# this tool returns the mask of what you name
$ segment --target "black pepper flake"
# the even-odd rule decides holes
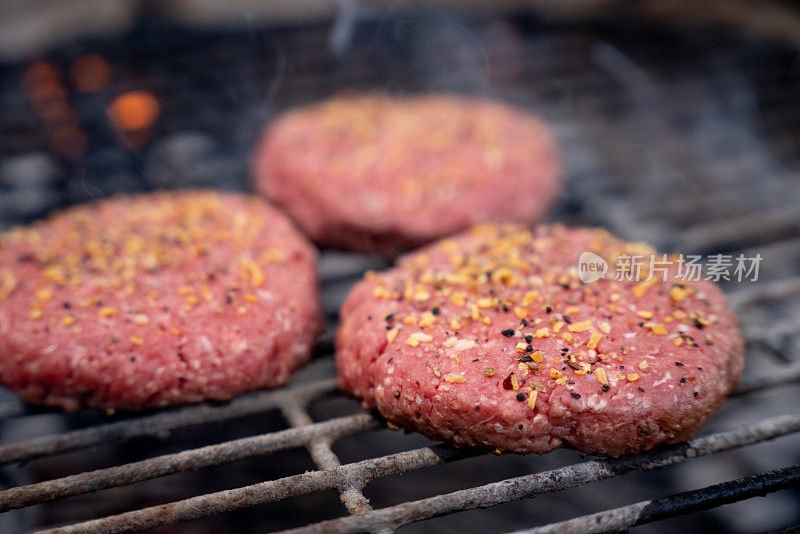
[[[676,361],[674,362],[676,366],[682,367],[685,365],[682,362]]]
[[[523,392],[518,392],[516,395],[516,399],[520,402],[524,402],[527,398],[527,395]]]
[[[638,325],[639,327],[643,327],[644,326],[644,322],[639,322]]]
[[[62,307],[65,309],[70,309],[71,307],[71,303],[67,301],[66,301],[62,303]]]
[[[391,363],[393,359],[393,357],[391,357],[387,360],[387,364]]]
[[[696,391],[693,392],[693,397],[697,398],[695,397],[697,397],[699,393]]]
[[[568,380],[568,382],[567,383],[571,385],[573,385],[576,383],[572,380]]]
[[[683,376],[680,380],[680,384],[685,384],[686,382],[686,378],[684,377]]]
[[[367,318],[368,321],[371,321],[372,319],[372,315],[368,315]]]
[[[134,356],[130,357],[130,361],[133,362],[137,361],[136,360],[136,358],[137,357]]]
[[[112,343],[115,343],[119,341],[119,338],[115,336],[112,336],[110,339]]]
[[[703,368],[702,367],[698,367],[696,368],[700,371],[703,371]]]
[[[396,399],[400,397],[400,391],[395,391],[394,394],[394,398],[396,398]]]
[[[532,360],[531,356],[527,355],[522,355],[524,356],[517,357],[516,360],[524,363],[528,362],[532,362]]]
[[[525,350],[525,352],[533,352],[534,349],[533,349],[532,345],[526,345]]]
[[[480,406],[475,406],[475,411],[479,411],[480,410]]]
[[[693,320],[694,326],[699,329],[703,329],[705,326],[700,320],[699,318],[695,317]]]
[[[510,310],[510,306],[507,304],[503,304],[502,307],[503,312],[509,312]]]
[[[645,392],[645,389],[643,387],[639,386],[638,385],[638,390],[642,392]]]
[[[515,334],[515,330],[510,328],[501,331],[501,334],[506,337],[511,337]]]
[[[601,390],[602,388],[602,391],[606,392],[610,390],[610,385],[608,384],[603,384]]]
[[[574,370],[580,370],[581,368],[581,366],[577,363],[572,360],[567,360],[566,362],[568,366],[572,368]]]
[[[394,318],[394,314],[389,314],[384,317],[384,318],[386,322],[393,322]]]
[[[563,319],[567,324],[571,324],[572,322],[570,317],[564,314]]]
[[[545,308],[545,312],[548,314],[550,314],[552,311],[552,307],[550,306],[546,306]]]
[[[523,327],[528,325],[528,321],[525,319],[521,319],[520,324]]]
[[[575,399],[580,399],[581,397],[581,395],[576,392],[571,392],[570,395]]]
[[[531,334],[524,336],[525,342],[529,344],[532,343],[533,339],[533,335],[529,335]]]
[[[228,304],[229,305],[233,303],[233,298],[230,296],[232,295],[226,295],[225,300],[226,304]]]
[[[474,363],[479,361],[479,358],[477,358],[471,361]]]
[[[625,366],[624,365],[620,365],[619,368],[621,369],[625,369]]]

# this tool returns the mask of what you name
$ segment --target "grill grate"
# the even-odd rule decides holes
[[[91,143],[84,155],[57,159],[48,150],[48,138],[20,87],[25,65],[0,65],[5,87],[0,92],[0,227],[34,218],[50,209],[118,191],[191,186],[245,188],[249,153],[262,124],[278,109],[352,87],[393,91],[454,90],[497,96],[537,110],[555,126],[568,162],[568,195],[557,219],[603,225],[626,238],[647,240],[667,250],[764,254],[763,283],[726,288],[744,323],[749,349],[747,379],[704,434],[684,445],[617,460],[575,460],[569,453],[541,456],[542,464],[516,462],[514,476],[504,474],[485,484],[476,477],[452,477],[458,488],[415,500],[399,490],[400,504],[370,506],[371,489],[385,480],[395,488],[405,488],[412,472],[428,473],[445,465],[495,466],[506,458],[409,441],[399,434],[380,435],[385,423],[372,413],[330,414],[318,405],[338,401],[330,331],[318,346],[314,361],[287,388],[244,395],[225,404],[204,404],[122,418],[89,417],[91,426],[0,444],[0,461],[12,482],[0,494],[0,511],[42,506],[67,507],[80,494],[97,502],[114,489],[162,477],[253,460],[305,447],[316,469],[271,478],[156,505],[150,500],[128,512],[90,510],[93,519],[46,532],[118,532],[139,530],[334,490],[350,515],[300,527],[297,532],[359,531],[386,532],[420,521],[537,496],[537,502],[552,493],[670,467],[656,483],[662,486],[680,466],[707,466],[738,449],[753,463],[755,446],[766,441],[797,443],[800,413],[793,413],[800,375],[797,332],[800,321],[800,220],[796,132],[800,79],[793,53],[713,33],[679,34],[621,23],[543,28],[538,21],[526,19],[466,20],[433,10],[420,17],[396,17],[358,22],[348,54],[339,57],[328,50],[329,27],[252,30],[246,32],[182,30],[147,20],[121,39],[81,41],[53,52],[48,58],[65,69],[83,53],[101,53],[122,72],[105,93],[70,95]],[[613,531],[797,486],[799,457],[783,454],[780,466],[749,463],[735,472],[717,471],[697,489],[620,507],[635,497],[608,506],[590,502],[572,517],[531,532]],[[120,442],[159,443],[169,432],[196,428],[210,433],[235,420],[268,416],[275,411],[289,427],[230,440],[223,434],[210,445],[188,447],[130,462],[122,452],[108,468],[20,481],[14,476],[17,468]],[[118,147],[104,115],[110,97],[130,89],[146,89],[159,96],[163,111],[150,146],[131,151]],[[325,251],[322,256],[324,305],[333,330],[339,303],[363,270],[382,266],[375,260]],[[0,404],[0,416],[6,428],[44,414],[10,401]],[[532,523],[536,518],[561,519],[537,509],[494,527],[503,531]],[[367,451],[342,445],[353,440],[383,447]],[[738,418],[743,405],[758,411]],[[800,515],[784,514],[784,522],[800,520]],[[773,392],[789,392],[783,403]]]

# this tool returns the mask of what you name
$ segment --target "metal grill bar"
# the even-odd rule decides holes
[[[0,446],[0,465],[18,461],[26,461],[49,455],[60,454],[110,442],[116,442],[144,436],[154,436],[161,432],[204,423],[216,422],[263,412],[280,407],[289,398],[296,397],[309,400],[328,392],[335,391],[338,385],[335,378],[286,389],[260,392],[239,397],[223,405],[217,406],[206,403],[158,413],[150,416],[95,426],[85,429],[53,435],[45,436],[11,444]]]
[[[131,532],[203,517],[249,506],[280,500],[292,496],[341,487],[351,481],[364,484],[374,479],[432,466],[475,455],[476,451],[455,449],[442,445],[435,445],[344,465],[329,470],[308,472],[279,479],[225,491],[206,494],[192,498],[63,527],[41,531],[43,533],[68,533]]]
[[[696,490],[680,493],[657,499],[642,501],[626,506],[535,528],[519,530],[508,534],[595,534],[613,532],[678,515],[687,514],[790,488],[800,486],[800,466],[792,466],[715,485]]]
[[[322,470],[330,470],[340,467],[341,463],[331,447],[332,443],[339,437],[322,432],[317,439],[306,441],[306,447],[316,465]],[[339,492],[341,501],[350,513],[359,513],[368,511],[372,509],[362,491],[364,482],[350,479],[341,486],[337,488]],[[295,428],[313,428],[315,424],[307,412],[295,401],[284,406],[282,411],[285,417]],[[377,420],[372,419],[372,428],[378,424]]]
[[[297,400],[285,401],[282,409],[285,417],[295,428],[258,436],[245,438],[157,457],[119,466],[93,471],[0,491],[0,512],[86,493],[129,484],[190,470],[228,463],[255,456],[306,445],[317,466],[323,471],[340,467],[340,462],[331,448],[332,443],[345,436],[364,433],[377,427],[381,421],[369,414],[360,414],[314,423]],[[740,396],[768,388],[791,383],[800,379],[800,368],[790,373],[781,373],[751,380],[743,384],[734,395]],[[364,481],[348,480],[339,489],[343,503],[350,513],[361,513],[371,509],[362,492]]]
[[[118,486],[126,485],[184,471],[228,463],[254,456],[305,445],[319,469],[329,470],[340,466],[340,462],[331,448],[332,443],[345,436],[367,432],[380,424],[379,420],[368,414],[360,414],[314,423],[298,401],[294,399],[285,401],[281,408],[285,417],[295,428],[258,436],[245,438],[157,457],[119,466],[93,471],[0,491],[0,512]],[[768,388],[792,383],[800,379],[800,366],[794,370],[749,380],[740,386],[733,395],[740,396]],[[351,513],[360,513],[371,509],[361,490],[364,486],[348,480],[340,491],[343,503]]]
[[[320,423],[227,442],[158,457],[114,467],[79,474],[34,484],[13,488],[0,492],[0,512],[31,505],[146,480],[180,472],[233,462],[255,456],[315,443],[319,440],[333,440],[350,435],[366,432],[380,423],[368,413],[333,419]]]
[[[800,365],[796,365],[779,373],[761,377],[750,379],[740,385],[730,397],[738,397],[777,386],[789,385],[800,380]]]
[[[488,507],[510,501],[564,489],[632,472],[657,469],[684,462],[689,459],[749,445],[791,433],[800,431],[800,413],[775,417],[754,425],[699,437],[691,440],[685,445],[636,457],[589,461],[539,473],[524,476],[389,507],[358,515],[340,518],[286,531],[294,534],[320,532],[358,532],[371,531],[377,528],[395,528],[422,520],[471,509]]]
[[[729,301],[734,307],[739,307],[747,303],[771,300],[782,299],[786,297],[800,292],[800,277],[794,277],[761,284],[732,292],[727,295]]]

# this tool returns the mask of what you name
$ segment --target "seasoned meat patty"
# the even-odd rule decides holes
[[[626,243],[599,229],[542,226],[531,231],[522,226],[488,224],[402,257],[395,269],[369,274],[355,286],[342,309],[336,356],[342,387],[396,424],[455,444],[521,452],[545,452],[566,444],[590,454],[617,456],[687,439],[701,427],[738,383],[743,367],[743,342],[734,317],[722,293],[712,282],[679,280],[676,264],[648,279],[651,249],[644,245]],[[612,265],[625,265],[625,256],[641,255],[644,259],[639,282],[625,267],[589,284],[578,277],[578,261],[582,252],[592,252]]]
[[[132,409],[228,398],[245,391],[283,384],[294,370],[307,361],[321,322],[318,300],[316,254],[312,246],[280,212],[253,196],[194,191],[121,197],[67,210],[39,223],[0,235],[0,380],[27,401],[73,409],[83,406]]]
[[[525,111],[483,99],[444,95],[428,95],[409,97],[369,96],[341,97],[288,112],[268,127],[255,155],[254,178],[257,189],[287,210],[318,244],[363,252],[376,252],[389,256],[483,221],[510,221],[529,223],[540,220],[557,195],[560,179],[560,162],[553,136],[542,122]]]

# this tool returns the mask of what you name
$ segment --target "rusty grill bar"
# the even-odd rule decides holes
[[[0,512],[295,449],[305,448],[317,469],[51,529],[42,532],[124,532],[141,530],[333,489],[350,515],[297,528],[290,532],[389,532],[418,521],[541,495],[632,473],[655,470],[800,433],[800,412],[772,416],[756,423],[699,435],[686,444],[621,459],[584,461],[373,510],[363,490],[377,479],[468,459],[480,453],[437,444],[345,463],[333,452],[337,441],[378,431],[386,424],[374,414],[362,413],[315,421],[309,411],[319,400],[338,398],[335,375],[330,360],[331,338],[319,343],[314,367],[324,376],[274,391],[251,393],[226,403],[189,406],[0,445],[0,464],[11,470],[15,465],[133,439],[157,440],[160,433],[273,412],[279,413],[289,428],[180,451],[0,491]],[[753,194],[759,185],[747,181],[756,169],[781,184],[797,178],[791,170],[766,166],[752,143],[734,154],[698,157],[691,143],[673,135],[673,124],[687,119],[700,106],[715,107],[719,96],[715,91],[693,91],[691,99],[666,99],[662,86],[601,37],[591,37],[570,26],[538,39],[526,39],[532,22],[522,20],[519,40],[481,36],[482,52],[501,97],[546,110],[572,104],[570,111],[550,116],[567,154],[570,198],[579,205],[561,212],[560,219],[580,213],[580,221],[604,225],[627,238],[645,239],[667,249],[697,252],[768,249],[777,257],[795,261],[800,252],[800,212],[789,196],[776,196],[742,208],[735,200]],[[381,51],[374,57],[355,44],[350,63],[325,52],[328,36],[328,28],[281,30],[278,107],[322,97],[341,87],[383,88],[383,80],[392,79],[399,64]],[[652,499],[521,531],[538,533],[608,532],[798,486],[800,466],[793,465],[695,490]],[[743,382],[729,403],[755,399],[767,389],[796,387],[800,381],[800,365],[771,338],[800,328],[797,309],[789,307],[781,319],[767,328],[746,331],[749,354],[773,355],[780,365]],[[798,103],[772,88],[785,76],[776,66],[747,57],[737,68],[753,68],[753,82],[764,85],[771,146],[784,157],[797,158],[800,150],[792,136]],[[800,278],[795,267],[791,274],[729,293],[730,302],[741,311],[752,305],[797,303],[800,296]],[[728,96],[740,98],[736,68],[725,67],[739,45],[727,42],[677,70],[689,78],[700,77],[711,64],[714,82],[726,87]],[[373,264],[361,257],[356,268],[322,263],[327,316],[335,322],[337,297],[331,300]],[[442,87],[423,84],[427,70],[438,67],[423,62],[409,84],[410,88],[482,91],[484,63],[466,64]],[[150,46],[158,64],[172,53],[198,63],[191,33],[165,45],[154,46],[146,31],[135,38]],[[12,139],[17,110],[0,119],[0,147],[5,153],[29,150],[39,142],[23,135]],[[241,120],[250,129],[247,150],[268,113],[232,117],[227,100],[218,105],[228,125]],[[677,199],[638,183],[642,170],[652,171],[650,186],[662,178],[673,187],[686,188],[691,194]],[[234,76],[241,70],[254,79],[271,76],[251,53],[237,64],[230,53]],[[155,84],[173,104],[184,96],[180,85],[161,68]],[[0,403],[0,420],[12,423],[32,415],[22,404]],[[234,83],[220,77],[204,81],[207,94]],[[62,190],[64,204],[86,199],[83,191]],[[666,60],[656,64],[662,77],[670,77],[676,65]],[[260,33],[255,48],[272,46],[274,37]],[[584,148],[610,155],[603,164]],[[543,52],[543,62],[526,62],[526,57]],[[565,88],[572,103],[564,104],[559,88]],[[185,115],[176,119],[182,128],[192,121]],[[237,98],[251,98],[245,83]],[[720,186],[726,176],[733,177],[731,188]],[[234,165],[232,173],[239,176],[246,171]],[[138,56],[128,49],[122,60]],[[76,170],[66,161],[66,173]],[[237,153],[239,164],[248,158]]]

